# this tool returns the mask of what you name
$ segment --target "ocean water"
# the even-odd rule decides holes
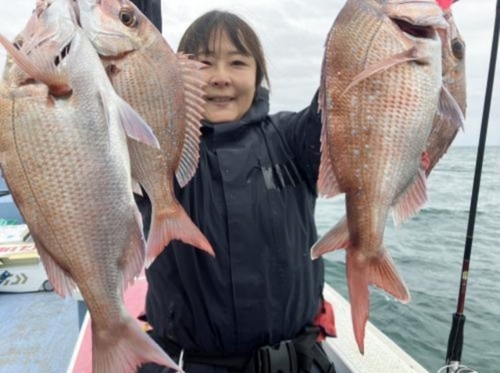
[[[399,228],[394,228],[392,220],[388,220],[384,239],[392,257],[408,285],[412,298],[409,304],[401,304],[378,289],[371,288],[370,321],[385,333],[429,371],[436,372],[444,365],[452,317],[456,311],[474,175],[478,147],[452,147],[432,172],[428,181],[429,201],[419,213]],[[462,358],[462,364],[481,373],[500,372],[500,147],[488,147],[485,152],[473,241],[468,283],[464,313],[466,317]],[[316,215],[319,235],[326,233],[345,212],[343,196],[332,199],[318,201]],[[326,281],[344,296],[348,297],[345,276],[345,251],[326,254]]]

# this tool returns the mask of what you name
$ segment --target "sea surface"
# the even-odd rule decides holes
[[[370,321],[390,337],[410,355],[431,372],[437,372],[445,363],[447,344],[451,328],[452,314],[456,312],[475,170],[478,147],[452,147],[432,172],[428,181],[429,201],[419,213],[403,225],[395,229],[392,220],[388,220],[385,235],[385,243],[409,288],[412,298],[409,304],[401,304],[379,290],[372,287],[371,297]],[[491,373],[500,372],[500,147],[488,147],[485,151],[473,240],[464,313],[466,317],[462,358],[462,364],[480,373]],[[319,235],[326,233],[345,212],[343,196],[332,199],[318,201],[316,215]],[[348,297],[345,276],[345,251],[325,254],[327,282],[344,296]]]

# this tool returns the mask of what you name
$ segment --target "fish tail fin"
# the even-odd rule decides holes
[[[386,292],[402,303],[408,303],[410,300],[410,296],[409,291],[403,279],[397,270],[395,264],[389,254],[387,249],[383,248],[381,256],[376,259],[373,259],[370,264],[368,276],[369,283],[374,285]]]
[[[344,216],[339,222],[318,241],[315,243],[311,249],[311,258],[315,259],[321,256],[326,253],[336,250],[340,249],[345,248],[349,245],[349,233],[346,216]]]
[[[360,352],[364,355],[364,345],[365,329],[369,314],[369,292],[368,285],[372,284],[385,291],[403,303],[408,303],[410,300],[410,294],[402,278],[398,273],[393,262],[385,248],[383,248],[381,256],[365,260],[360,260],[355,251],[350,249],[347,253],[346,262],[347,280],[349,292],[349,298],[351,305],[351,312],[355,339]]]
[[[181,371],[177,364],[141,329],[137,321],[127,315],[119,322],[115,323],[111,330],[100,331],[92,321],[92,341],[93,373],[126,372],[135,372],[138,366],[147,363],[154,363],[166,366],[176,370]]]
[[[147,247],[147,261],[148,265],[161,253],[166,245],[173,239],[178,239],[186,243],[196,247],[215,257],[215,254],[212,247],[204,235],[192,221],[182,207],[182,206],[176,203],[175,211],[170,210],[168,211],[162,210],[154,212],[150,232],[148,236]]]

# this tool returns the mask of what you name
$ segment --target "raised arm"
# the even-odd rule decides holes
[[[312,188],[315,188],[319,171],[320,157],[321,116],[318,112],[318,93],[316,93],[311,102],[310,106],[298,112],[280,112],[271,116],[274,123],[284,135],[290,150],[296,155],[296,163],[302,170],[307,178]]]

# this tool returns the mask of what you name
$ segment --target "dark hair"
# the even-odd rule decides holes
[[[239,52],[254,57],[257,65],[256,84],[256,89],[265,81],[267,87],[270,87],[269,79],[263,49],[258,37],[254,31],[245,21],[235,14],[225,11],[214,10],[206,13],[195,20],[187,29],[181,39],[177,51],[189,54],[210,53],[210,43],[212,35],[223,30],[226,31],[231,41]]]

